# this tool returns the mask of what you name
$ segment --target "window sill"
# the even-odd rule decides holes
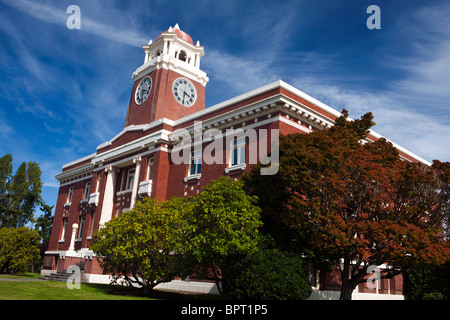
[[[99,192],[94,193],[90,194],[89,199],[89,205],[93,205],[96,206],[98,205],[99,197]]]
[[[70,207],[71,206],[71,202],[66,203],[64,204],[64,208]]]
[[[132,193],[132,189],[128,189],[126,190],[120,191],[115,194],[118,196],[119,196],[123,195],[127,193]]]
[[[240,170],[245,170],[246,166],[245,162],[244,164],[242,164],[231,166],[227,168],[225,168],[225,173],[230,173],[231,171]]]
[[[139,183],[138,194],[142,196],[150,196],[151,194],[152,184],[152,180],[146,180]]]
[[[194,174],[196,175],[191,175],[187,177],[184,177],[184,182],[186,182],[197,179],[198,181],[201,177],[201,174]]]

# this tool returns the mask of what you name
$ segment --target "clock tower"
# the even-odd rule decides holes
[[[204,71],[200,70],[200,60],[204,53],[204,49],[200,44],[198,40],[195,46],[190,36],[179,28],[178,24],[159,35],[153,43],[151,39],[148,45],[143,45],[145,55],[144,64],[135,70],[132,76],[134,83],[124,126],[147,124],[163,118],[175,120],[204,109],[205,105],[205,87],[209,79]]]

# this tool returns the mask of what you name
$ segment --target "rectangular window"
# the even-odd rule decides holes
[[[47,267],[50,267],[52,264],[52,259],[51,257],[47,257],[44,261],[44,265]]]
[[[145,180],[152,180],[153,164],[153,158],[149,158],[148,161],[147,175],[147,179]]]
[[[197,175],[201,173],[202,155],[202,151],[200,150],[196,151],[193,151],[191,155],[190,167],[189,171],[190,175]]]
[[[85,200],[89,199],[90,192],[91,186],[91,182],[89,181],[90,182],[86,182],[85,185],[83,200]]]
[[[123,191],[126,190],[126,186],[125,182],[126,174],[125,175],[126,171],[123,169],[121,169],[120,174],[120,180],[119,191]]]
[[[67,219],[63,219],[63,223],[62,230],[61,234],[60,241],[64,241],[64,239],[66,228],[68,223],[68,219],[66,218]]]
[[[85,222],[85,216],[82,216],[80,219],[78,231],[78,234],[77,239],[81,239],[83,234]]]
[[[100,186],[102,175],[103,174],[99,173],[97,175],[97,179],[96,188],[95,192],[99,192]]]
[[[246,148],[245,142],[245,138],[241,138],[239,139],[235,136],[230,156],[230,166],[237,166],[235,165],[245,164]]]
[[[95,216],[95,211],[93,211],[91,215],[90,224],[91,222],[90,228],[89,237],[92,237],[94,228]]]
[[[72,201],[73,194],[74,190],[74,186],[71,186],[68,191],[67,198],[66,204],[67,203],[71,203]]]
[[[135,175],[135,169],[133,168],[134,169],[129,169],[128,172],[126,182],[126,190],[131,190],[133,187]]]

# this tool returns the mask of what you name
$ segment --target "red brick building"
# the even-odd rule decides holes
[[[134,207],[137,201],[146,195],[162,200],[172,196],[195,195],[202,191],[202,187],[222,175],[238,178],[244,171],[249,170],[257,149],[256,142],[248,137],[224,142],[222,150],[215,151],[216,162],[211,164],[201,163],[201,154],[195,150],[204,150],[212,142],[207,133],[218,132],[225,136],[230,129],[255,130],[268,136],[257,136],[258,141],[264,137],[269,149],[271,139],[277,138],[271,134],[307,133],[332,126],[339,112],[286,83],[280,80],[205,109],[205,87],[209,80],[205,72],[200,69],[200,61],[205,49],[197,42],[195,46],[192,39],[176,25],[163,32],[155,41],[143,46],[145,54],[144,63],[131,75],[134,81],[123,130],[110,140],[99,145],[94,153],[64,165],[61,173],[56,176],[60,184],[49,247],[44,260],[42,275],[65,269],[78,261],[84,261],[84,279],[90,282],[109,282],[108,276],[103,274],[89,247],[96,230],[109,220]],[[176,132],[181,130],[191,133],[193,147],[186,162],[178,164],[173,160],[174,146],[180,142]],[[328,296],[338,289],[333,274],[317,275],[315,298]],[[177,280],[163,286],[167,288],[204,292],[214,290],[214,284]],[[380,281],[379,288],[370,290],[375,294],[402,294],[402,279]],[[404,160],[428,162],[395,144]],[[367,140],[375,141],[381,136],[372,131]],[[358,292],[370,292],[361,285]],[[359,298],[356,291],[353,298]],[[196,135],[203,139],[195,140]]]

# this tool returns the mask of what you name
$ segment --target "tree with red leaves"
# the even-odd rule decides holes
[[[279,239],[295,241],[302,254],[321,267],[339,267],[342,285],[340,298],[349,301],[356,286],[364,281],[370,266],[386,264],[382,277],[391,277],[419,265],[435,265],[445,263],[450,257],[450,246],[443,238],[442,227],[449,215],[449,192],[450,164],[436,161],[431,166],[401,160],[398,151],[384,138],[371,142],[366,141],[369,130],[374,124],[372,113],[367,113],[357,120],[347,121],[348,112],[343,109],[343,116],[337,119],[334,126],[328,129],[307,134],[296,134],[280,137],[280,171],[274,176],[259,176],[259,165],[243,178],[248,192],[259,197],[265,232]]]

